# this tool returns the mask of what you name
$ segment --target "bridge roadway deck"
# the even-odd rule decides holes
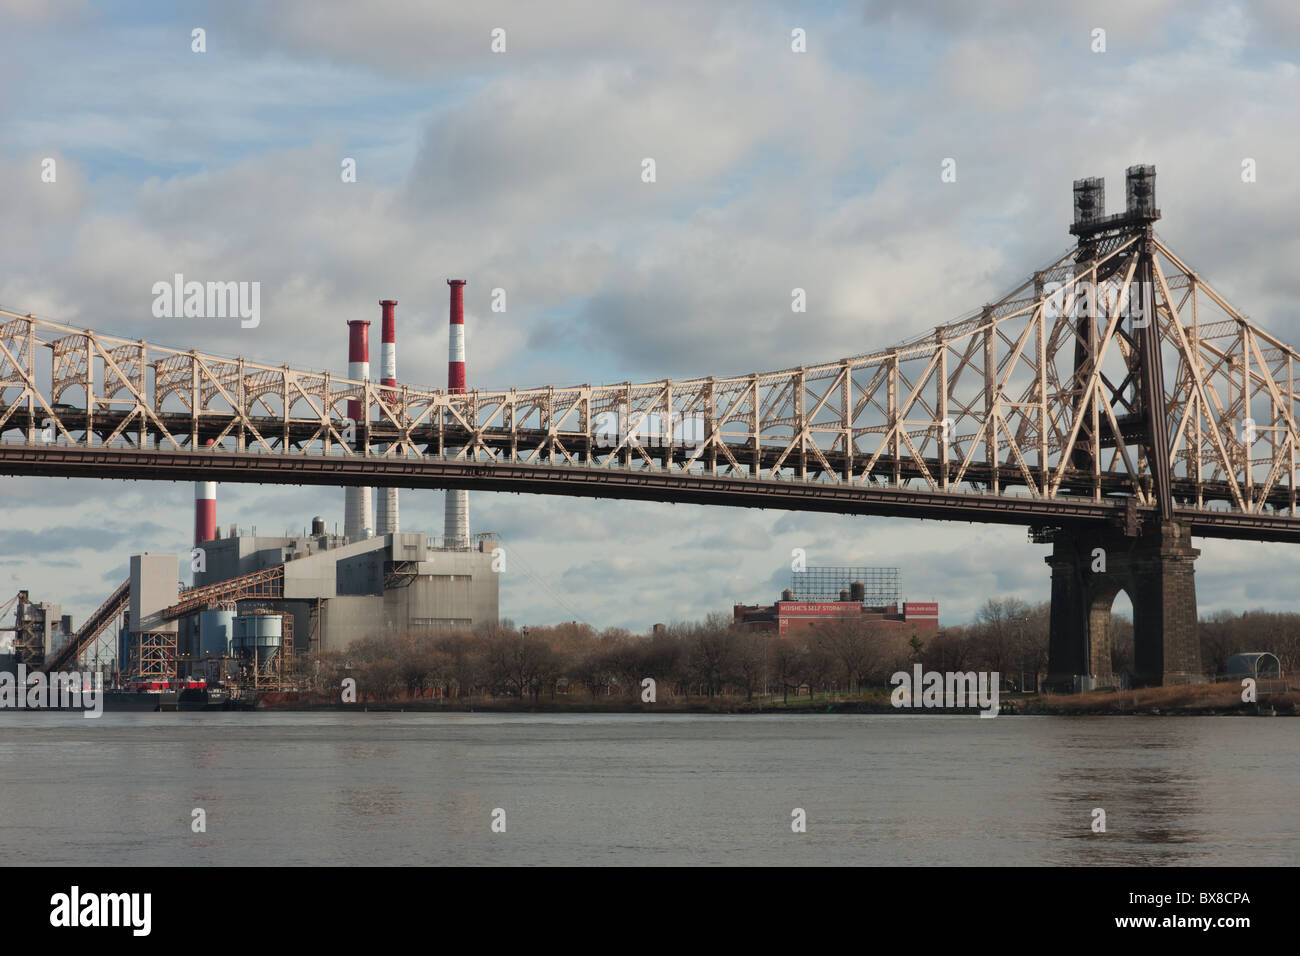
[[[750,443],[727,442],[728,451],[739,464],[769,472],[783,460],[783,467],[797,471],[803,465],[811,478],[842,476],[848,470],[843,451],[820,449],[830,469],[827,475],[814,454],[787,451],[775,444],[765,444],[756,455]],[[250,419],[260,435],[274,449],[301,447],[312,442],[320,429],[320,422],[257,416]],[[527,458],[534,448],[544,448],[549,437],[546,430],[518,427],[512,431],[500,428],[483,429],[478,438],[484,447],[507,459],[514,448],[517,458]],[[1094,499],[1098,491],[1103,498],[1125,498],[1129,493],[1128,477],[1123,474],[1067,473],[1061,487],[1062,493],[1080,499]],[[198,435],[197,447],[205,447],[207,440],[220,441],[231,419],[207,414],[196,423],[189,413],[166,412],[158,417],[184,448],[194,433]],[[927,476],[942,486],[940,462],[927,458],[925,471],[912,458],[881,455],[872,472],[896,485],[909,481],[928,484]],[[1191,509],[1198,501],[1228,503],[1234,500],[1228,481],[1203,479],[1199,482],[1175,476],[1171,485],[1175,501]],[[409,440],[425,449],[460,448],[471,440],[470,432],[456,425],[427,424],[411,428]],[[1025,485],[1019,466],[1008,462],[993,466],[973,460],[965,471],[964,482],[991,489],[995,472],[1000,489]],[[692,446],[667,447],[648,443],[628,455],[638,461],[643,454],[661,466],[684,465],[693,452]],[[1283,518],[1292,513],[1300,514],[1296,491],[1279,480],[1266,499],[1267,510]],[[401,437],[390,427],[361,425],[358,432],[358,446],[382,447]],[[94,433],[101,439],[113,433],[132,412],[114,409],[96,411]],[[63,428],[74,434],[86,431],[86,412],[56,405]],[[44,417],[38,412],[29,424],[26,408],[17,409],[3,431],[27,434],[28,428],[39,429]],[[560,432],[557,436],[571,456],[587,460],[587,438],[584,434]],[[151,424],[145,430],[151,445],[164,448],[167,439]],[[851,463],[856,473],[871,456],[858,448]],[[960,455],[956,453],[948,468],[950,482],[959,470]],[[247,447],[254,446],[256,438],[246,429],[243,436]],[[124,429],[133,440],[139,433],[138,427]],[[594,448],[596,455],[608,454],[609,449]],[[718,455],[718,466],[725,467],[725,457]]]
[[[183,451],[71,445],[36,445],[0,443],[0,474],[49,477],[339,486],[376,486],[421,489],[465,488],[471,490],[637,500],[1039,526],[1071,526],[1121,522],[1127,499],[1064,494],[1053,499],[990,493],[953,492],[817,480],[730,477],[660,469],[464,461],[438,457],[412,458]],[[1300,542],[1300,518],[1274,513],[1257,514],[1178,507],[1175,512],[1195,536]]]

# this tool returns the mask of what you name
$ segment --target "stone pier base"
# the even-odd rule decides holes
[[[1111,671],[1110,614],[1114,599],[1122,589],[1129,595],[1134,611],[1135,662],[1132,686],[1154,686],[1202,682],[1193,563],[1200,552],[1192,547],[1187,529],[1175,521],[1165,521],[1136,538],[1111,529],[1058,532],[1051,555],[1045,559],[1052,569],[1048,688],[1066,692],[1092,683],[1099,687],[1116,683]]]

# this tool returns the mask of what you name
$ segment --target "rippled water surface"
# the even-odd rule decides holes
[[[833,864],[1296,864],[1300,854],[1300,720],[1285,718],[826,716],[279,714],[107,714],[95,721],[64,713],[0,714],[0,822],[10,864]],[[792,809],[806,810],[807,833],[791,833]],[[191,832],[193,808],[206,810],[207,833]],[[1092,833],[1093,808],[1106,811],[1107,833]],[[496,808],[505,810],[506,833],[490,832]]]

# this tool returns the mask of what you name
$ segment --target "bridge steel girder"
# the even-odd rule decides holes
[[[0,446],[0,473],[26,476],[177,481],[212,480],[229,483],[341,486],[369,484],[381,479],[386,486],[414,489],[464,488],[473,490],[649,501],[1021,525],[1029,527],[1121,525],[1126,507],[1125,499],[1064,497],[1048,500],[987,494],[963,494],[830,483],[742,479],[666,471],[621,471],[565,466],[494,464],[435,459],[390,459],[322,458],[228,453],[205,461],[187,453],[56,446],[40,449],[20,445]],[[1181,509],[1174,514],[1195,536],[1300,542],[1300,523],[1291,518]],[[1137,509],[1153,518],[1153,506]]]
[[[284,459],[300,472],[333,471],[343,458],[370,472],[363,484],[373,485],[395,465],[419,472],[418,487],[489,487],[481,473],[448,468],[445,482],[432,482],[429,460],[520,469],[547,466],[593,471],[621,498],[649,482],[660,500],[718,500],[695,489],[700,477],[746,480],[734,499],[749,503],[825,499],[844,505],[846,487],[873,501],[882,488],[933,502],[933,516],[991,520],[987,515],[1043,515],[1017,496],[1046,504],[1063,521],[1081,513],[1082,502],[1132,497],[1148,521],[1195,511],[1192,532],[1291,540],[1287,527],[1300,524],[1296,452],[1300,442],[1296,351],[1252,324],[1151,234],[1098,238],[1052,263],[995,303],[900,345],[826,364],[722,378],[449,393],[406,385],[398,387],[173,348],[0,311],[0,437],[7,474],[41,473],[7,451],[16,443],[53,458],[57,447],[184,455],[202,464],[194,480],[229,480],[248,452]],[[1153,328],[1138,333],[1121,313],[1120,298],[1145,278]],[[1142,380],[1164,399],[1135,403],[1130,395],[1144,356],[1161,354],[1164,374]],[[518,479],[500,487],[575,494],[587,478]],[[1116,283],[1089,316],[1078,315],[1086,281]],[[161,477],[181,470],[152,464],[132,472],[77,471],[93,477]],[[363,408],[354,438],[344,424],[350,400]],[[38,380],[39,348],[51,349],[47,384]],[[971,491],[1012,503],[971,506]],[[274,465],[258,464],[260,480],[273,480]],[[788,491],[805,480],[822,490]]]

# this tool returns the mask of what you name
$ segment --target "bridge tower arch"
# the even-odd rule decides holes
[[[1122,589],[1132,602],[1134,635],[1134,687],[1200,682],[1201,676],[1193,563],[1201,551],[1192,547],[1188,531],[1176,521],[1158,523],[1135,538],[1118,529],[1081,529],[1055,536],[1052,554],[1045,559],[1052,573],[1048,687],[1060,691],[1113,685],[1117,677],[1111,673],[1110,609]]]
[[[1111,686],[1117,681],[1113,671],[1113,643],[1111,630],[1112,610],[1119,595],[1125,593],[1131,606],[1132,596],[1128,591],[1128,586],[1120,581],[1118,576],[1108,576],[1098,583],[1093,591],[1088,609],[1086,663],[1098,686]]]

